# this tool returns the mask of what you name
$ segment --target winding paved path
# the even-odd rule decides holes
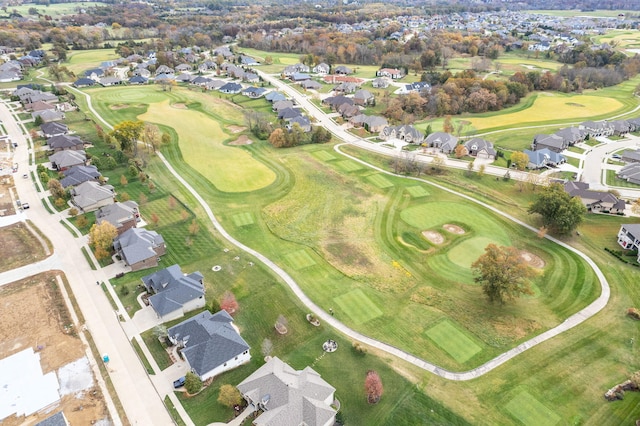
[[[595,301],[557,326],[521,344],[474,369],[464,372],[453,372],[426,361],[398,348],[360,333],[348,327],[323,310],[308,297],[290,275],[267,257],[233,238],[222,226],[207,203],[193,187],[179,174],[159,151],[158,155],[168,170],[199,202],[217,231],[232,244],[261,261],[281,278],[307,308],[324,321],[342,333],[351,338],[403,359],[422,369],[447,379],[457,381],[470,380],[486,374],[519,354],[576,326],[595,315],[606,306],[610,296],[610,288],[604,275],[595,263],[585,254],[563,242],[549,236],[544,237],[581,256],[591,267],[601,283],[601,294]],[[340,150],[341,143],[334,148],[337,152],[382,173],[423,182],[453,194],[490,210],[536,233],[537,229],[498,209],[468,196],[424,179],[397,175],[367,163],[359,159],[344,153]],[[90,96],[85,94],[90,111],[106,125],[112,127],[92,108]],[[356,142],[360,139],[352,135],[349,142]],[[331,130],[337,130],[334,122]],[[313,105],[315,112],[320,110]],[[324,120],[319,120],[324,124]]]

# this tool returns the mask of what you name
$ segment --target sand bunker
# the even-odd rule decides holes
[[[188,107],[183,103],[174,103],[170,105],[173,106],[171,107],[178,109],[188,109]]]
[[[460,235],[465,234],[465,230],[462,228],[456,225],[448,224],[446,224],[442,226],[444,227],[442,228],[451,233]]]
[[[127,104],[113,104],[112,106],[111,104],[109,108],[112,110],[118,110],[127,108],[131,105]]]
[[[239,133],[247,129],[245,128],[247,127],[232,125],[226,127],[233,133]]]
[[[545,262],[538,256],[529,252],[525,251],[521,251],[520,255],[523,260],[525,260],[529,266],[540,269],[544,268],[545,264]]]
[[[230,145],[235,146],[244,145],[248,145],[254,143],[245,135],[241,135],[239,138],[234,141],[227,143]]]
[[[434,244],[440,244],[444,243],[445,239],[444,238],[440,233],[433,231],[423,231],[422,234],[428,241]]]

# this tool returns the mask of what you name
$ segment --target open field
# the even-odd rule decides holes
[[[104,3],[87,1],[89,2],[79,2],[59,3],[51,4],[44,6],[36,5],[32,3],[26,3],[22,5],[9,6],[7,9],[8,12],[16,11],[22,15],[27,16],[29,15],[29,9],[34,8],[41,15],[48,15],[55,19],[58,19],[63,16],[76,13],[81,9],[98,6],[103,6]]]
[[[617,49],[624,50],[629,50],[630,54],[638,53],[638,49],[640,49],[640,31],[636,30],[615,30],[593,38],[599,43],[612,43]]]
[[[0,272],[7,271],[13,269],[42,260],[46,257],[45,249],[39,241],[27,227],[23,222],[18,223],[0,228],[0,247],[2,247],[2,262],[0,262]]]
[[[64,64],[67,68],[73,72],[79,77],[87,70],[98,67],[102,62],[117,59],[120,57],[115,53],[114,49],[97,49],[93,50],[70,51],[67,56],[67,60]]]

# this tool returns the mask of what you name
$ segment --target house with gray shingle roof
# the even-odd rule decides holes
[[[71,190],[71,202],[83,212],[88,212],[96,210],[106,205],[113,203],[116,194],[112,185],[100,185],[99,183],[92,181],[87,181],[77,186]]]
[[[470,155],[474,157],[485,159],[495,159],[496,153],[492,143],[482,138],[475,137],[465,142],[465,147]]]
[[[628,164],[618,171],[617,176],[618,178],[626,180],[628,182],[636,184],[640,184],[640,163],[631,163]]]
[[[442,153],[448,154],[454,151],[456,146],[458,143],[458,138],[448,133],[442,132],[434,132],[427,137],[425,141],[429,147],[433,147],[441,150]]]
[[[626,162],[633,163],[635,163],[640,162],[640,149],[633,150],[629,149],[624,151],[621,155],[621,159]]]
[[[566,162],[566,158],[562,155],[545,148],[540,150],[534,151],[526,150],[522,151],[529,157],[529,161],[526,167],[529,169],[538,169],[549,166],[554,167],[558,165]]]
[[[618,199],[613,193],[590,190],[589,183],[569,181],[564,184],[564,188],[567,193],[573,197],[580,197],[583,204],[588,210],[590,212],[596,212],[616,214],[623,213],[626,206],[625,200]]]
[[[134,201],[131,200],[123,202],[117,202],[113,204],[102,207],[96,211],[96,223],[100,224],[105,221],[110,223],[115,226],[119,236],[128,230],[136,227],[140,217],[138,209],[138,204]],[[154,250],[158,255],[159,255],[158,251]]]
[[[167,330],[169,340],[174,344],[179,346],[192,371],[200,377],[203,381],[244,364],[250,362],[250,347],[240,335],[237,329],[233,324],[233,319],[226,311],[222,310],[214,314],[205,311],[187,320],[172,327]]]
[[[53,153],[55,154],[49,156],[49,160],[53,168],[59,171],[64,171],[72,167],[85,165],[87,160],[85,152],[82,150],[64,150]]]
[[[53,122],[44,123],[40,126],[42,133],[46,138],[50,138],[54,136],[58,136],[68,134],[69,130],[67,125],[63,123]]]
[[[424,139],[424,134],[413,126],[411,125],[400,125],[398,126],[388,126],[383,129],[379,136],[382,140],[397,139],[402,140],[408,143],[413,143],[417,144],[421,143]]]
[[[328,383],[315,371],[310,366],[300,371],[295,370],[277,357],[273,357],[265,364],[236,386],[250,406],[261,413],[252,423],[257,426],[303,425],[310,426],[329,426],[334,424],[336,412],[331,406],[334,401],[335,388]]]
[[[629,250],[635,250],[640,252],[640,224],[622,224],[618,233],[618,237],[617,241],[620,246],[624,249]],[[640,253],[637,260],[640,263]]]
[[[136,271],[153,267],[158,266],[159,256],[166,254],[166,246],[163,237],[156,232],[140,228],[131,227],[114,239],[114,247],[118,254],[122,259],[126,265],[130,266],[132,271]]]
[[[64,171],[64,178],[60,179],[61,185],[65,188],[71,186],[76,186],[84,182],[89,181],[99,181],[101,174],[98,170],[96,166],[90,165],[89,166],[83,165],[78,165],[70,168]]]
[[[568,144],[565,139],[555,134],[547,135],[549,134],[536,134],[534,138],[532,145],[532,150],[536,151],[537,150],[545,148],[555,152],[559,153],[568,148]]]
[[[35,120],[38,116],[44,122],[51,122],[63,120],[65,117],[64,113],[60,111],[50,110],[44,110],[42,111],[35,111],[31,113],[32,117]]]
[[[149,275],[142,277],[142,281],[150,295],[148,299],[159,318],[166,322],[170,320],[182,317],[184,313],[205,307],[205,292],[203,282],[203,276],[200,272],[196,272],[189,274],[183,274],[179,265],[175,264],[166,268]],[[129,233],[139,233],[145,229],[133,228],[123,234],[120,238],[122,238]]]
[[[84,147],[84,141],[78,137],[64,134],[62,135],[54,136],[46,140],[49,150],[56,152],[64,150],[82,150]]]

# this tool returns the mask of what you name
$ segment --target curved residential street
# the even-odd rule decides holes
[[[435,365],[393,346],[366,336],[348,327],[326,312],[311,300],[288,273],[264,255],[234,239],[221,225],[206,202],[195,190],[171,165],[162,154],[158,152],[159,157],[164,163],[169,171],[199,202],[217,231],[232,244],[261,261],[281,278],[308,309],[324,321],[351,338],[403,359],[422,369],[450,380],[459,381],[471,380],[485,374],[521,353],[578,325],[596,314],[605,307],[610,296],[610,289],[604,274],[592,260],[582,252],[550,236],[545,236],[550,240],[576,253],[586,261],[594,271],[600,282],[601,294],[595,301],[557,326],[527,341],[474,369],[464,372],[452,372]],[[350,143],[371,145],[350,134],[336,124],[314,105],[305,98],[295,98],[298,102],[304,101],[310,106],[315,118],[327,126],[335,135],[346,133]],[[508,214],[468,196],[423,179],[410,178],[440,188],[486,208],[537,233],[539,231]],[[347,155],[341,152],[338,144],[335,151],[367,166],[390,175],[394,174]],[[90,111],[107,126],[111,127],[92,107],[90,96],[78,91],[86,96]],[[504,169],[501,169],[500,177],[504,174]],[[290,91],[296,91],[286,86]],[[383,152],[388,155],[388,149]]]

